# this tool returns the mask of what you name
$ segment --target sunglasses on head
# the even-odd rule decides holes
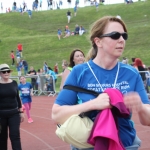
[[[5,70],[7,71],[0,71],[4,74],[12,72],[9,70]]]
[[[118,40],[120,37],[121,35],[125,41],[126,40],[128,39],[128,34],[126,32],[122,33],[116,32],[112,32],[110,33],[101,35],[100,38],[103,37],[109,37],[115,40]]]

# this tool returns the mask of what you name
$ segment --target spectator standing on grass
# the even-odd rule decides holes
[[[25,1],[23,1],[23,12],[25,11],[25,7],[27,10],[27,5]]]
[[[10,55],[11,55],[12,62],[12,66],[14,66],[15,60],[14,51],[12,50]]]
[[[57,33],[57,34],[59,41],[62,35],[62,31],[58,28]]]
[[[15,12],[17,8],[17,4],[14,0],[13,5],[13,9]]]
[[[78,8],[79,2],[79,0],[75,0],[75,4]]]
[[[96,0],[95,3],[96,11],[100,10],[99,9],[99,4]]]
[[[3,5],[1,1],[1,12],[3,12]]]
[[[39,1],[37,0],[35,0],[34,6],[34,10],[37,11],[38,11],[38,5]]]
[[[42,0],[40,0],[40,3],[39,10],[42,10]]]
[[[21,58],[19,50],[17,48],[16,53],[16,58],[18,64],[20,62],[20,58]]]
[[[18,79],[20,79],[20,85],[19,83],[18,88],[20,92],[20,97],[22,101],[23,105],[23,109],[24,108],[28,119],[28,123],[32,123],[33,121],[30,115],[31,105],[32,101],[32,97],[30,96],[33,96],[33,89],[31,83],[27,82],[26,83],[26,78],[23,76],[22,76]]]
[[[22,63],[24,70],[24,75],[26,75],[28,71],[28,65],[27,61],[23,59],[22,62]]]
[[[30,70],[27,74],[27,76],[31,76],[31,85],[32,85],[33,89],[33,90],[37,91],[35,93],[37,94],[38,93],[38,89],[36,81],[37,79],[37,77],[32,77],[33,76],[37,75],[36,74],[36,72],[33,67],[32,65],[30,68]]]
[[[28,15],[31,20],[32,16],[32,11],[30,9],[26,12],[28,12]]]
[[[74,15],[76,18],[77,12],[77,5],[75,5],[74,10]]]
[[[21,63],[17,63],[16,66],[17,72],[19,77],[20,75],[21,77],[22,71],[22,64]]]
[[[19,42],[17,46],[18,51],[20,52],[20,56],[23,57],[22,50],[23,52],[23,47],[21,43]]]
[[[44,74],[45,73],[47,73],[48,67],[47,62],[44,62],[43,67]]]
[[[71,12],[68,10],[66,14],[67,15],[68,23],[70,23],[71,17]]]

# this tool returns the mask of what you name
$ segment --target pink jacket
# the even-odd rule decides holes
[[[105,109],[99,112],[99,113],[96,117],[90,136],[88,140],[88,143],[94,146],[94,150],[100,150],[98,149],[107,150],[125,150],[125,149],[119,138],[118,133],[117,121],[117,117],[129,117],[130,112],[129,111],[126,107],[123,102],[123,98],[122,94],[119,90],[110,88],[108,90],[107,88],[104,92],[108,94],[110,98],[110,102],[113,107],[112,109]]]

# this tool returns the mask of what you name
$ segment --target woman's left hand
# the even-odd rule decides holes
[[[143,106],[141,99],[138,93],[134,92],[130,92],[130,93],[124,95],[124,102],[127,108],[132,112],[137,111],[135,112],[140,112],[142,110]]]
[[[25,113],[20,113],[21,120],[19,121],[22,122],[23,122],[25,117],[24,114]]]
[[[34,96],[34,94],[32,93],[29,94],[32,96]]]

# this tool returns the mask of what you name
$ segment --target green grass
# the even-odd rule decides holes
[[[140,57],[147,66],[150,66],[149,38],[150,36],[150,18],[149,11],[150,1],[144,2],[137,2],[132,4],[124,5],[126,4],[102,5],[99,7],[99,11],[97,13],[95,6],[89,7],[79,8],[76,17],[72,17],[69,26],[72,32],[74,29],[76,24],[81,25],[87,30],[87,33],[82,36],[73,36],[64,39],[58,40],[57,35],[57,30],[59,27],[63,31],[67,24],[67,20],[66,13],[68,9],[58,10],[53,10],[38,12],[33,12],[32,19],[29,19],[26,12],[23,16],[16,12],[4,14],[0,14],[0,40],[1,38],[0,47],[0,63],[6,63],[11,64],[10,51],[13,50],[16,52],[17,43],[20,42],[23,44],[23,56],[25,60],[29,63],[29,66],[33,66],[36,70],[42,67],[45,60],[52,69],[54,65],[58,61],[60,71],[63,58],[68,60],[70,52],[75,48],[81,48],[86,54],[91,46],[89,40],[89,34],[88,32],[92,23],[103,16],[108,15],[115,15],[119,14],[125,22],[127,26],[128,30],[129,38],[126,43],[126,47],[123,56],[128,57],[130,63],[132,57]],[[59,87],[60,78],[57,84]],[[73,9],[70,9],[72,13],[73,13]]]

